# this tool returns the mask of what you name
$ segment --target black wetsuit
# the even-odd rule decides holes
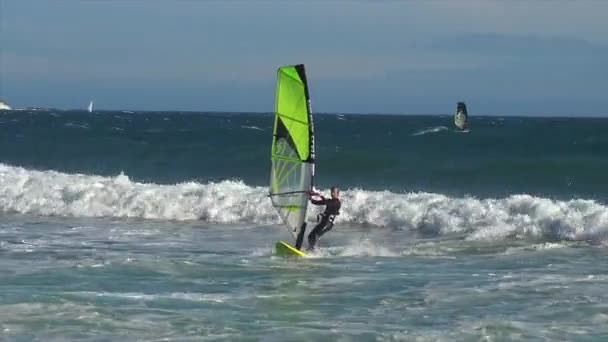
[[[317,239],[332,229],[335,216],[339,214],[341,203],[339,199],[328,199],[323,197],[321,200],[317,200],[311,199],[311,202],[316,205],[326,205],[325,211],[319,215],[320,221],[313,229],[308,236],[309,249],[313,249]],[[296,244],[296,248],[300,249],[305,231],[305,226],[304,224],[297,238]]]

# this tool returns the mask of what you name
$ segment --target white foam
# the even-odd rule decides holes
[[[399,256],[399,252],[392,251],[388,248],[374,243],[366,238],[365,240],[354,242],[345,246],[339,247],[333,247],[325,248],[321,247],[312,252],[307,253],[312,257],[341,256],[364,256],[387,257],[392,257]]]
[[[203,184],[190,182],[173,185],[162,185],[133,182],[124,173],[114,177],[63,173],[52,171],[36,171],[0,164],[0,211],[39,215],[86,217],[126,217],[182,221],[201,220],[208,223],[271,224],[280,224],[279,218],[267,197],[267,188],[249,186],[240,181],[226,181]],[[497,240],[508,238],[543,237],[558,240],[608,240],[608,207],[593,200],[578,199],[567,201],[559,201],[527,195],[514,195],[499,199],[454,198],[439,194],[427,193],[397,193],[386,191],[368,191],[360,189],[343,190],[341,215],[335,221],[342,226],[356,224],[416,231],[433,236],[459,234],[470,240]],[[322,207],[312,205],[308,219],[312,223]]]
[[[435,133],[447,130],[448,128],[444,126],[436,126],[438,127],[434,127],[421,130],[412,134],[412,136],[418,136],[427,134],[431,133]]]
[[[66,127],[71,127],[83,129],[89,129],[88,124],[78,124],[70,122],[69,122],[64,125]]]
[[[243,128],[253,130],[257,130],[261,131],[265,130],[257,126],[252,125],[250,126],[249,126],[244,125],[240,127]]]
[[[505,250],[505,254],[518,254],[522,251],[538,251],[556,249],[567,248],[569,244],[561,243],[557,243],[545,242],[545,243],[514,247],[510,247]]]

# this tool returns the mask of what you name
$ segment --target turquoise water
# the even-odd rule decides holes
[[[420,238],[406,232],[387,229],[373,230],[343,225],[323,240],[321,250],[307,259],[291,260],[272,256],[272,245],[281,228],[263,225],[217,225],[133,220],[44,218],[35,219],[8,214],[0,227],[1,261],[0,331],[7,340],[151,340],[266,340],[271,341],[302,340],[390,341],[397,340],[448,341],[459,340],[604,340],[608,334],[608,277],[605,266],[608,256],[605,246],[577,242],[509,241],[469,241],[458,238]]]
[[[316,114],[314,118],[317,150],[316,186],[326,188],[335,182],[346,188],[358,188],[367,190],[422,191],[460,196],[502,197],[514,194],[535,194],[543,197],[569,199],[573,197],[607,200],[608,187],[603,174],[608,166],[608,118],[577,118],[471,117],[469,133],[454,132],[452,116],[409,116]],[[148,112],[142,113],[108,112],[89,113],[51,111],[47,112],[12,112],[0,116],[0,156],[2,163],[32,169],[114,176],[124,172],[131,180],[149,183],[168,184],[191,181],[205,182],[238,179],[249,185],[268,186],[269,155],[273,114]]]
[[[201,340],[328,341],[532,341],[555,340],[604,341],[608,336],[608,250],[608,214],[605,175],[606,119],[575,119],[472,118],[470,134],[453,132],[449,117],[317,116],[318,147],[317,186],[322,190],[335,181],[343,187],[343,207],[334,230],[321,239],[319,251],[302,260],[274,257],[272,248],[277,239],[290,239],[266,197],[271,116],[259,114],[129,113],[26,112],[0,116],[0,340],[19,341],[197,341]],[[308,221],[313,222],[319,207],[312,207]]]

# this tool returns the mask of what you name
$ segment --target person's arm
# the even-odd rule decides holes
[[[315,204],[316,205],[325,205],[327,200],[326,200],[323,196],[321,200],[316,200],[312,198],[310,199],[311,203]]]
[[[309,192],[311,204],[312,203],[316,205],[322,205],[326,204],[327,199],[318,193],[314,192]],[[321,198],[320,200],[316,200],[311,197],[313,196],[317,196]]]

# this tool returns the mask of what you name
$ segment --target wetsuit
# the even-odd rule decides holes
[[[309,249],[313,249],[316,242],[320,237],[329,231],[333,228],[333,222],[337,214],[338,216],[341,205],[340,199],[327,199],[323,197],[321,200],[317,200],[311,199],[311,202],[316,205],[326,205],[325,211],[318,216],[319,223],[315,226],[308,236]]]

